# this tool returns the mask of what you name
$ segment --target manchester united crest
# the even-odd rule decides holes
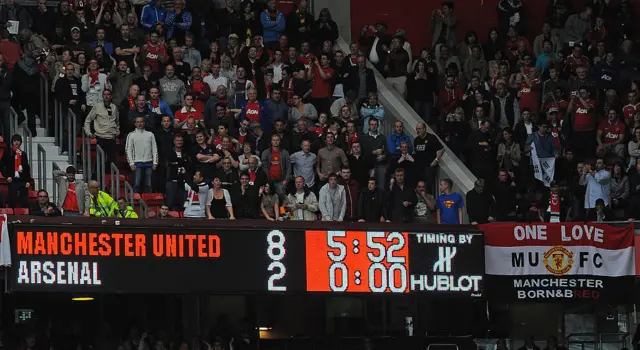
[[[546,251],[544,255],[544,263],[547,270],[552,274],[560,276],[565,274],[570,271],[574,263],[573,257],[573,253],[565,248],[564,246],[554,246]]]

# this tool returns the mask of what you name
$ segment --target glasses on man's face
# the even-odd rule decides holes
[[[38,195],[38,198],[48,198],[48,195]]]

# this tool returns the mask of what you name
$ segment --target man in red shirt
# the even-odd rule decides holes
[[[627,125],[633,121],[633,116],[636,111],[640,109],[640,104],[638,100],[638,95],[636,91],[630,91],[628,94],[629,103],[623,107],[623,111],[624,121]]]
[[[608,117],[606,121],[603,120],[598,127],[596,140],[598,144],[597,153],[598,157],[603,157],[608,154],[612,153],[624,159],[624,155],[625,147],[624,143],[625,129],[625,124],[619,120],[617,111],[611,108],[608,112]]]
[[[595,101],[591,99],[588,87],[582,85],[577,92],[572,92],[571,100],[568,107],[568,111],[571,115],[572,126],[571,143],[571,147],[578,158],[583,159],[594,156],[596,145],[596,116]]]
[[[319,113],[328,113],[330,105],[330,97],[332,94],[332,81],[334,74],[334,70],[329,65],[330,62],[327,54],[322,54],[319,61],[315,59],[312,62],[311,74],[310,78],[313,82],[312,89],[312,103]]]
[[[278,135],[271,135],[271,147],[262,152],[261,159],[263,169],[267,174],[268,180],[274,182],[275,191],[281,198],[284,196],[284,192],[291,173],[291,166],[290,157],[288,151],[280,147],[281,137]]]
[[[148,42],[142,46],[142,56],[144,60],[144,64],[149,65],[151,68],[153,73],[157,73],[161,72],[161,66],[167,62],[168,58],[165,45],[159,41],[159,33],[155,31],[151,33],[151,34]]]
[[[177,128],[187,129],[185,124],[188,119],[192,116],[198,122],[202,120],[202,111],[198,111],[194,106],[194,99],[192,94],[188,93],[184,95],[184,105],[181,110],[176,111],[174,121],[174,127]]]
[[[65,171],[55,169],[53,173],[55,182],[57,183],[59,196],[56,204],[63,210],[63,216],[90,216],[90,194],[86,183],[82,180],[76,179],[76,170],[73,166],[69,166]]]

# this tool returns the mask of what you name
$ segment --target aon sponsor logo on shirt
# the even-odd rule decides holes
[[[619,138],[619,134],[615,134],[610,132],[606,132],[608,133],[605,136],[606,138],[611,139],[617,139]]]
[[[588,110],[584,108],[578,108],[576,111],[576,113],[587,114],[588,112]]]

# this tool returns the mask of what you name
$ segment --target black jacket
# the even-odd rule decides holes
[[[259,204],[261,201],[258,195],[258,190],[253,186],[248,186],[243,195],[242,193],[240,184],[236,184],[231,190],[230,192],[234,215],[236,219],[254,219],[259,217],[258,213],[259,211]]]
[[[165,165],[165,160],[168,155],[173,149],[173,140],[175,133],[174,129],[175,128],[171,127],[167,130],[162,128],[154,133],[156,141],[158,152],[159,160],[159,164]]]
[[[360,193],[357,206],[357,219],[359,220],[363,219],[367,222],[379,222],[381,216],[386,219],[386,214],[387,212],[385,202],[385,196],[383,191],[377,187],[372,191],[365,187]]]
[[[358,94],[360,84],[359,71],[357,67],[352,67],[346,80],[346,87],[345,91],[353,90]],[[366,67],[366,92],[367,94],[378,91],[374,73],[372,69]]]
[[[257,168],[255,174],[255,178],[253,184],[251,185],[258,189],[269,181],[266,173],[260,168]],[[247,170],[247,173],[249,173],[249,170]]]
[[[2,67],[2,69],[0,72],[0,104],[6,104],[10,103],[11,97],[11,90],[13,81],[12,76],[13,78],[12,72],[6,69],[6,67]]]
[[[488,222],[488,217],[495,215],[493,213],[495,204],[494,200],[490,193],[487,192],[479,193],[474,189],[471,190],[466,193],[467,208],[467,212],[469,217],[469,222],[476,222],[480,224]]]
[[[171,148],[171,151],[166,155],[165,164],[167,168],[167,181],[176,180],[180,182],[184,182],[192,177],[193,166],[192,159],[184,149],[181,153],[182,156],[179,159],[175,150]],[[184,172],[177,171],[181,168],[184,168]]]
[[[15,152],[11,147],[5,151],[0,162],[0,171],[5,178],[15,178],[15,167],[14,162],[15,156]],[[27,154],[23,149],[22,154],[22,166],[23,170],[20,174],[20,179],[25,182],[31,180],[31,170]]]
[[[392,187],[387,194],[388,215],[387,219],[389,219],[395,223],[411,222],[413,218],[414,209],[417,202],[417,196],[413,187],[405,183],[402,189],[396,182]],[[406,208],[402,203],[406,201],[410,203]]]
[[[226,189],[229,191],[231,191],[233,187],[239,183],[239,175],[236,169],[232,168],[227,172],[222,168],[218,168],[215,174],[215,177],[219,178],[222,183],[222,188]]]
[[[76,100],[75,106],[80,106],[85,103],[85,95],[81,88],[81,80],[75,77],[71,79],[65,77],[57,80],[55,87],[55,94],[57,99],[66,106],[72,100]]]
[[[49,202],[44,205],[46,206],[41,206],[37,203],[32,204],[30,208],[29,209],[29,214],[33,216],[39,216],[52,217],[61,216],[62,214],[58,207],[53,203]],[[45,209],[49,208],[50,206],[53,210],[53,213],[49,214],[45,213]]]

